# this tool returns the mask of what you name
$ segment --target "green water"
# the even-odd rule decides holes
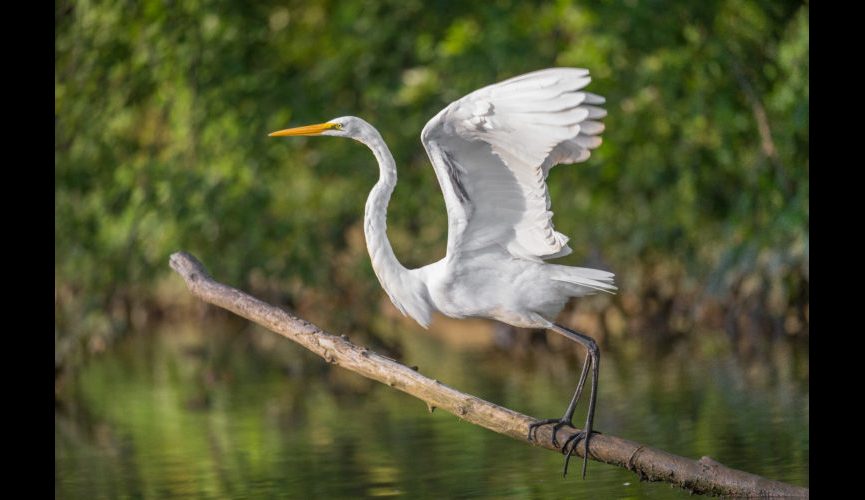
[[[173,325],[132,335],[91,362],[62,388],[63,400],[55,409],[55,493],[57,498],[339,498],[393,496],[429,498],[687,498],[687,493],[664,484],[639,482],[635,474],[591,461],[586,481],[579,478],[578,463],[566,479],[561,478],[561,457],[466,423],[442,411],[429,412],[423,402],[333,366],[270,333],[234,321],[228,327],[211,324]],[[743,360],[724,349],[721,335],[696,346],[689,340],[652,353],[633,344],[612,345],[603,351],[596,429],[694,458],[708,455],[732,467],[800,485],[808,486],[809,409],[807,349],[779,342],[757,359]],[[489,349],[456,349],[426,334],[400,336],[402,360],[454,387],[540,418],[562,413],[578,373],[573,359],[547,352],[520,359]]]

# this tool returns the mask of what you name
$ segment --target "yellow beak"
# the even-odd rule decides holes
[[[338,128],[339,124],[335,123],[331,123],[324,123],[280,130],[269,134],[270,137],[299,136],[307,136],[318,135],[327,130]]]

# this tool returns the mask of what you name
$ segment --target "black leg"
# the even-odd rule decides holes
[[[590,353],[587,353],[581,373],[577,388],[567,409],[564,416],[569,421],[571,421],[578,401],[581,396],[589,369],[594,364]]]
[[[577,388],[565,413],[560,419],[543,419],[530,424],[528,438],[530,440],[534,440],[538,427],[549,424],[555,424],[552,433],[552,442],[555,447],[559,447],[557,439],[557,433],[562,426],[566,425],[573,427],[572,419],[577,403],[581,396],[592,358],[587,354],[581,373]]]
[[[565,425],[573,427],[572,418],[578,401],[582,393],[590,365],[592,370],[592,381],[588,413],[584,430],[569,437],[562,446],[562,451],[566,456],[564,466],[564,475],[566,475],[570,457],[581,439],[584,441],[584,458],[582,472],[582,477],[585,478],[587,466],[589,446],[596,404],[600,354],[598,346],[592,338],[553,323],[551,329],[556,332],[586,347],[587,355],[576,390],[562,419],[550,419],[540,420],[530,425],[528,438],[532,441],[533,435],[539,426],[554,423],[552,438],[553,445],[558,447],[556,436],[559,429]]]

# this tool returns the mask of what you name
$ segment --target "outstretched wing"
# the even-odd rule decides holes
[[[607,114],[599,105],[605,103],[602,97],[581,90],[590,82],[587,69],[552,68],[523,75],[480,89],[450,104],[427,123],[422,132],[421,139],[430,157],[446,200],[449,222],[447,254],[450,259],[460,253],[496,246],[505,248],[512,256],[537,260],[569,255],[568,238],[555,230],[552,221],[551,203],[546,181],[550,169],[557,164],[583,162],[601,143],[600,133],[605,129],[599,120]]]

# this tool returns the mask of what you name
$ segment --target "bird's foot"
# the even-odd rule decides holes
[[[561,450],[565,457],[563,472],[563,478],[567,475],[570,457],[575,454],[576,449],[580,441],[582,440],[584,444],[584,458],[582,472],[583,479],[585,479],[589,450],[589,441],[592,434],[600,434],[596,431],[592,431],[588,434],[584,429],[568,437],[562,446]]]
[[[539,420],[529,425],[527,440],[534,441],[536,437],[538,428],[544,425],[553,424],[552,438],[551,440],[554,447],[559,448],[558,442],[556,438],[558,431],[565,425],[574,428],[574,427],[570,419],[557,418]]]

